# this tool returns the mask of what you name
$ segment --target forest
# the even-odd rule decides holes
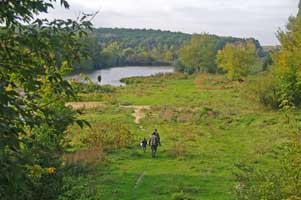
[[[251,40],[256,47],[258,55],[262,57],[266,56],[259,42],[252,38],[246,39],[230,37],[222,37],[214,35],[204,34],[196,34],[194,35],[175,32],[157,30],[113,28],[97,28],[84,39],[83,42],[89,52],[89,58],[75,65],[75,70],[86,70],[99,69],[117,66],[122,66],[165,65],[176,65],[179,70],[184,70],[183,66],[188,64],[180,62],[181,57],[185,56],[184,48],[188,48],[191,41],[196,45],[195,42],[200,46],[206,44],[206,39],[213,45],[203,50],[204,51],[212,51],[215,53],[210,57],[206,58],[213,65],[205,69],[209,72],[216,72],[217,68],[215,61],[217,51],[223,48],[228,43],[233,43],[244,42],[247,40]],[[202,53],[201,47],[193,46],[195,53],[203,54]],[[192,68],[185,71],[191,71],[195,70],[193,66],[189,66]]]

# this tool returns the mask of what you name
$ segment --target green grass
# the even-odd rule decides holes
[[[169,200],[177,196],[183,196],[187,199],[216,200],[228,200],[235,199],[233,191],[236,184],[234,173],[236,169],[235,164],[244,163],[267,169],[277,167],[277,157],[274,152],[277,147],[287,140],[287,131],[283,125],[282,113],[265,110],[255,102],[248,99],[247,83],[240,84],[228,82],[222,76],[205,76],[201,75],[187,76],[176,74],[172,75],[132,79],[133,83],[126,87],[118,88],[114,93],[106,94],[93,94],[93,99],[98,95],[107,102],[114,102],[114,104],[102,109],[86,111],[83,118],[91,122],[92,129],[88,128],[81,130],[75,126],[71,127],[68,139],[73,150],[86,147],[82,144],[82,138],[94,131],[101,128],[103,123],[110,123],[112,127],[120,123],[134,134],[133,145],[126,148],[108,150],[105,162],[93,167],[91,171],[77,176],[71,176],[66,181],[74,180],[72,189],[68,192],[78,199],[130,200],[134,199],[149,200]],[[158,129],[161,135],[162,145],[158,149],[158,158],[151,159],[149,148],[145,154],[139,147],[139,140],[150,135],[154,128]],[[134,123],[133,110],[129,108],[121,108],[120,105],[153,105],[152,109],[146,111],[146,116],[139,125]],[[176,144],[180,144],[183,148],[177,156],[178,148]],[[85,96],[85,100],[89,100],[89,96]],[[80,193],[77,188],[81,188]]]

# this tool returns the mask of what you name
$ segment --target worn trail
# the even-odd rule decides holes
[[[145,112],[143,111],[148,110],[152,108],[149,106],[124,106],[122,107],[134,109],[134,111],[133,115],[135,118],[135,123],[138,124],[140,123],[141,119],[143,119],[145,116]]]
[[[86,109],[90,109],[103,108],[107,105],[101,102],[70,102],[65,105],[70,106],[75,110]],[[140,123],[141,119],[143,119],[145,116],[145,110],[147,110],[151,109],[151,106],[146,106],[148,105],[142,106],[138,106],[132,105],[134,106],[120,106],[120,107],[132,109],[134,110],[133,116],[135,117],[135,123],[138,124]]]
[[[137,179],[134,186],[132,190],[132,198],[135,199],[136,199],[136,190],[141,182],[142,182],[142,180],[146,173],[146,171],[143,171]]]

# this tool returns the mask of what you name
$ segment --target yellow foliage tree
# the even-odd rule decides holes
[[[164,57],[163,56],[164,61],[168,62],[172,62],[174,60],[174,56],[173,53],[169,50],[165,52]]]
[[[280,87],[279,90],[280,101],[288,101],[292,104],[297,105],[301,105],[301,8],[301,4],[299,4],[299,14],[295,17],[290,17],[289,22],[287,26],[287,31],[278,31],[278,38],[281,44],[280,50],[274,54],[273,59],[274,63],[273,70],[275,76],[278,81]]]
[[[227,44],[224,48],[224,49],[218,51],[217,57],[217,61],[218,67],[227,72],[227,75],[229,79],[233,80],[242,79],[240,78],[245,77],[249,74],[250,68],[255,62],[256,60],[256,48],[254,44],[250,41],[246,42],[247,43]]]

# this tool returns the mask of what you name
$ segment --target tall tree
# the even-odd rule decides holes
[[[232,80],[236,80],[247,76],[250,71],[250,68],[254,63],[256,59],[256,48],[254,44],[250,41],[246,42],[248,43],[228,44],[226,45],[224,49],[218,51],[217,58],[218,67],[227,72],[227,74],[228,78]]]
[[[297,17],[290,17],[289,20],[286,31],[278,31],[278,38],[281,44],[280,50],[276,53],[275,53],[273,58],[274,64],[273,68],[274,70],[274,74],[280,86],[279,91],[280,101],[288,101],[292,104],[299,105],[301,104],[301,1],[299,4],[299,11]]]
[[[214,37],[210,35],[206,34],[201,34],[203,35],[194,35],[188,45],[186,45],[180,50],[179,59],[184,66],[189,69],[195,71],[211,72],[215,72],[216,71],[215,58],[216,53],[215,50],[215,44]]]
[[[93,69],[98,69],[100,68],[103,61],[102,62],[101,55],[102,49],[101,45],[97,42],[97,38],[96,38],[95,34],[91,33],[86,37],[79,40],[82,42],[82,45],[88,53],[88,57],[86,58],[81,58],[80,63],[75,63],[74,68],[75,70],[86,69],[90,70]]]
[[[41,199],[57,199],[61,187],[60,183],[62,178],[60,157],[61,157],[65,130],[69,124],[76,122],[76,113],[65,106],[65,100],[74,96],[73,89],[63,77],[64,73],[70,69],[75,61],[86,54],[78,38],[84,36],[86,30],[91,29],[91,23],[85,19],[89,16],[82,16],[79,21],[65,20],[59,20],[50,21],[38,18],[39,13],[45,13],[54,6],[55,0],[46,1],[38,0],[12,0],[8,1],[0,1],[0,48],[0,199],[6,200]],[[64,9],[70,7],[66,0],[59,0]],[[83,121],[77,121],[81,126]]]

